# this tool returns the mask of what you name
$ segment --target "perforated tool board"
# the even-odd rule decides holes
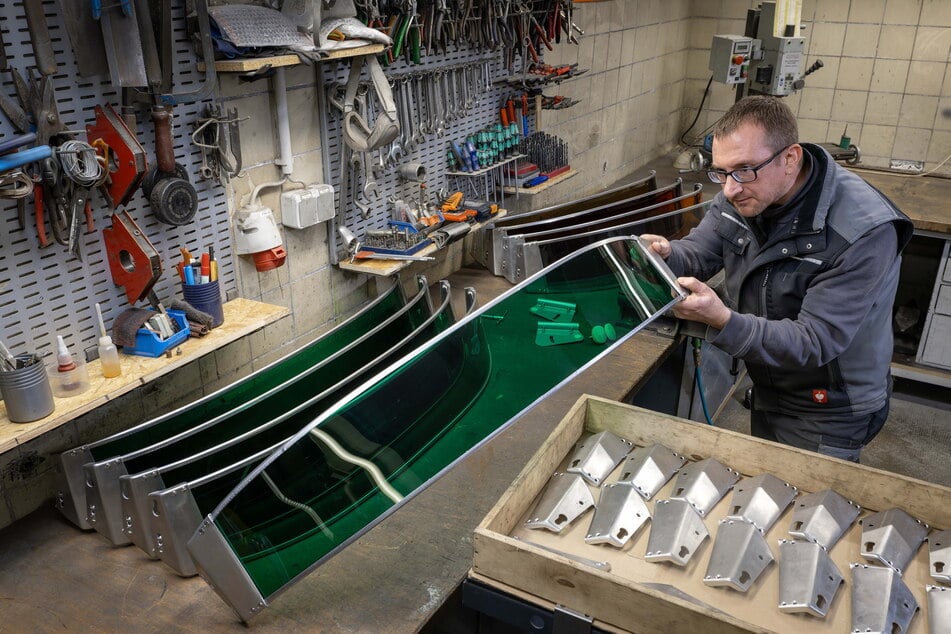
[[[0,337],[14,354],[36,351],[43,355],[54,353],[55,334],[62,335],[74,356],[95,348],[99,336],[94,304],[100,302],[107,328],[118,313],[129,307],[123,288],[113,285],[102,240],[102,229],[111,226],[111,206],[97,191],[91,195],[95,231],[81,235],[82,263],[68,254],[65,247],[54,242],[48,248],[39,249],[32,196],[27,199],[25,227],[18,226],[16,201],[0,198]],[[158,222],[141,192],[137,192],[125,208],[161,255],[164,272],[153,289],[165,304],[182,296],[174,263],[180,260],[179,246],[188,248],[194,255],[213,246],[219,265],[219,284],[223,290],[235,287],[227,201],[224,190],[217,182],[198,182],[196,176],[201,163],[201,152],[191,144],[192,122],[199,118],[206,101],[176,105],[173,112],[174,153],[177,162],[184,166],[199,195],[198,215],[189,225],[174,227]],[[81,78],[65,26],[59,1],[45,0],[44,7],[58,66],[53,82],[58,108],[65,126],[80,140],[86,141],[85,126],[94,121],[93,106],[110,103],[118,110],[120,97],[107,74]],[[24,74],[35,63],[26,21],[21,3],[0,3],[0,24],[9,65]],[[174,36],[174,91],[188,91],[204,79],[196,67],[196,58],[185,31],[185,0],[172,0]],[[137,106],[138,127],[135,131],[151,165],[155,161],[154,130],[145,104]],[[16,101],[16,96],[10,72],[0,72],[0,90]],[[7,119],[0,114],[0,139],[18,134]]]
[[[54,353],[55,334],[63,335],[73,354],[94,352],[99,334],[93,304],[100,302],[108,326],[118,313],[129,307],[124,290],[112,283],[102,241],[102,229],[109,226],[112,209],[99,193],[91,194],[95,231],[81,235],[82,263],[68,255],[65,247],[57,244],[39,249],[32,198],[27,199],[25,227],[18,227],[16,201],[0,198],[0,314],[3,320],[0,337],[15,354],[34,350],[45,356]],[[179,246],[196,253],[214,247],[219,264],[219,280],[223,291],[236,288],[227,195],[217,182],[196,180],[202,153],[190,142],[193,126],[210,100],[175,105],[173,123],[174,153],[197,190],[200,208],[194,221],[180,228],[158,223],[141,191],[136,193],[125,208],[159,252],[165,270],[154,290],[166,304],[180,295],[179,280],[173,264],[180,261]],[[469,64],[486,65],[487,80],[476,104],[461,117],[447,123],[444,135],[429,134],[417,148],[403,157],[402,162],[421,162],[427,169],[426,185],[430,202],[437,202],[438,191],[448,185],[476,197],[487,192],[476,178],[463,189],[458,177],[446,183],[448,141],[463,142],[467,136],[497,121],[499,106],[516,90],[495,81],[510,74],[502,62],[503,53],[450,44],[446,52],[423,56],[419,65],[397,59],[386,68],[387,77],[429,72]],[[359,236],[366,230],[385,227],[393,209],[387,197],[407,199],[419,196],[418,185],[401,180],[395,166],[380,173],[377,180],[380,195],[365,219],[354,206],[351,194],[340,201],[341,118],[327,109],[325,94],[318,97],[323,126],[321,132],[325,171],[323,181],[334,185],[338,218],[331,223],[328,243],[333,263],[345,249],[336,227],[339,221]],[[118,109],[120,97],[107,74],[81,78],[59,4],[70,0],[43,0],[58,66],[53,82],[62,120],[78,139],[85,140],[85,126],[94,120],[93,106],[111,104]],[[0,6],[0,21],[9,65],[24,73],[34,62],[23,6],[7,3]],[[191,90],[203,77],[185,30],[185,0],[172,0],[174,35],[174,89]],[[349,59],[317,63],[317,86],[346,82],[349,75]],[[137,135],[151,165],[155,160],[154,133],[147,106],[137,105]],[[15,99],[15,92],[9,72],[0,72],[0,90]],[[0,137],[17,134],[8,120],[0,115]],[[522,71],[521,60],[516,56],[513,70]]]

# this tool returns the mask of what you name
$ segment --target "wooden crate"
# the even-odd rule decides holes
[[[583,434],[609,430],[639,446],[660,443],[692,460],[713,457],[747,477],[768,472],[798,487],[800,494],[831,488],[862,506],[862,514],[898,507],[938,530],[951,528],[951,492],[949,488],[906,477],[599,398],[584,396],[577,402],[478,527],[474,535],[474,562],[469,576],[544,606],[561,605],[594,617],[597,625],[609,630],[645,632],[851,632],[851,562],[869,563],[859,555],[861,529],[856,522],[830,552],[844,580],[825,619],[778,612],[778,539],[789,538],[790,506],[765,536],[775,559],[745,594],[727,588],[706,586],[702,582],[717,531],[717,521],[726,515],[732,491],[703,519],[711,534],[685,568],[669,564],[646,562],[643,558],[651,525],[647,524],[621,549],[604,545],[586,545],[583,539],[591,520],[591,510],[559,534],[524,528],[524,523],[553,472],[563,471],[575,444]],[[907,633],[927,632],[926,584],[935,582],[929,575],[928,544],[924,543],[902,577],[921,606]],[[545,548],[611,564],[610,573]],[[675,476],[648,504],[653,513],[653,500],[667,498]],[[617,479],[617,469],[606,481]]]

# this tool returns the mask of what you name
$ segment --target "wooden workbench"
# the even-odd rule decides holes
[[[175,349],[170,357],[151,358],[120,353],[121,376],[111,379],[103,379],[98,358],[87,364],[90,388],[80,394],[66,398],[55,397],[55,409],[50,415],[30,423],[13,423],[7,417],[5,405],[0,401],[0,455],[39,436],[52,431],[70,421],[124,394],[174,370],[212,351],[239,339],[289,314],[288,308],[240,298],[223,304],[224,322],[204,337],[187,339]]]
[[[277,598],[273,604],[250,622],[255,632],[319,631],[352,632],[411,632],[421,628],[462,581],[472,561],[471,537],[473,530],[579,396],[585,392],[613,399],[623,399],[632,387],[647,378],[677,343],[672,339],[642,331],[610,354],[610,360],[596,364],[521,417],[514,425],[468,457],[404,507]],[[137,547],[113,548],[95,533],[82,533],[50,509],[37,512],[0,532],[0,592],[4,621],[25,632],[59,629],[114,631],[220,631],[243,630],[235,615],[201,578],[180,579],[161,563],[149,561]],[[482,271],[464,269],[450,279],[455,290],[474,285],[483,302],[510,285]]]
[[[951,179],[930,177],[920,177],[895,175],[869,170],[853,170],[860,176],[887,196],[913,221],[916,231],[951,235],[951,207],[948,203],[951,198]]]

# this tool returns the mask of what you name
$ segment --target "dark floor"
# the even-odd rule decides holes
[[[951,393],[948,389],[896,378],[894,393],[886,425],[880,433],[862,452],[861,462],[868,466],[951,487]],[[731,430],[749,433],[749,411],[741,404],[749,381],[741,381],[731,397],[716,417],[715,425]]]

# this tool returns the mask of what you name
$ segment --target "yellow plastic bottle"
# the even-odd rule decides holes
[[[122,372],[117,348],[114,344],[110,336],[106,333],[100,305],[97,302],[95,306],[100,329],[100,337],[98,341],[98,352],[101,365],[101,370],[104,378],[114,378],[120,376]]]
[[[114,378],[120,376],[122,372],[117,348],[112,341],[111,337],[107,335],[99,338],[98,346],[98,350],[102,373],[105,378]]]

